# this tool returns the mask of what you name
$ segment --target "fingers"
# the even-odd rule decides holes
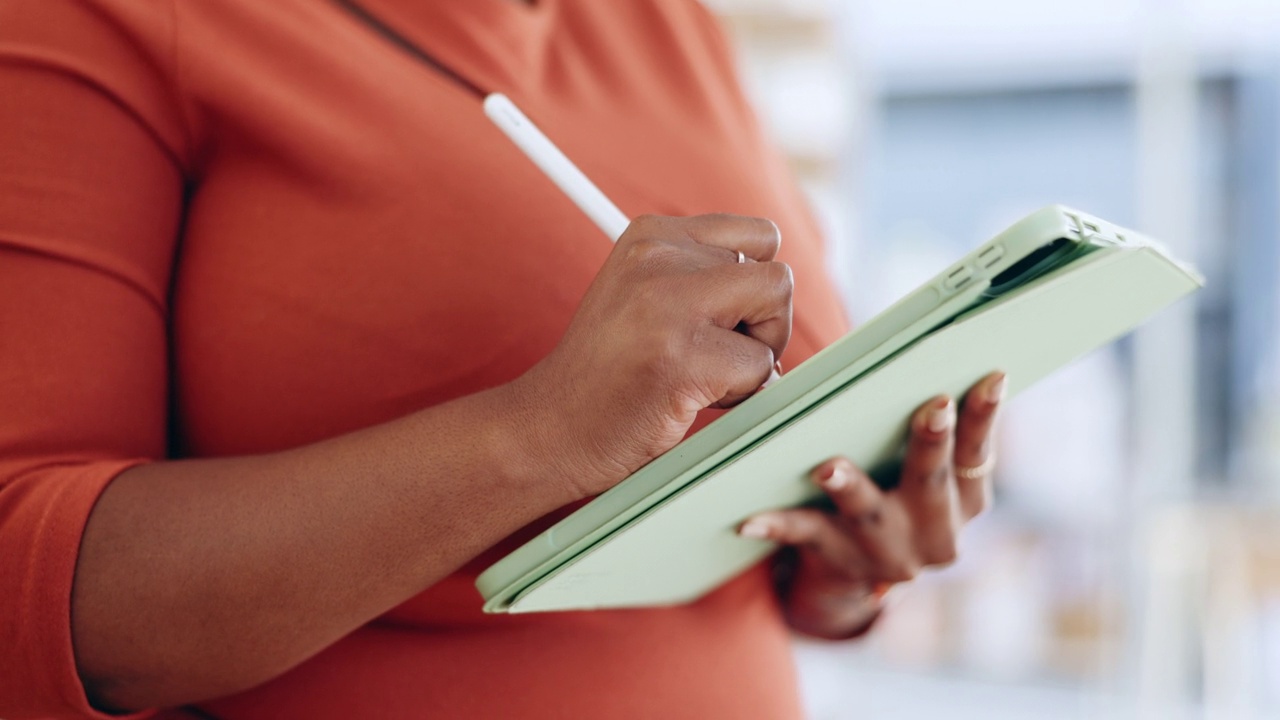
[[[861,579],[882,582],[904,582],[913,579],[923,564],[916,547],[914,522],[899,500],[881,490],[872,479],[846,459],[836,458],[820,465],[811,474],[814,481],[823,488],[836,506],[842,529],[858,546],[872,575]]]
[[[769,346],[777,361],[789,341],[792,325],[791,305],[794,283],[790,267],[772,261],[780,243],[777,227],[769,220],[731,215],[706,215],[689,218],[643,216],[635,220],[619,242],[617,255],[643,272],[667,275],[667,282],[654,287],[655,303],[678,301],[681,306],[696,310],[722,328],[740,330]],[[759,262],[737,263],[738,251]]]
[[[708,397],[720,398],[710,406],[722,409],[732,407],[754,394],[774,373],[773,355],[770,347],[745,335],[728,330],[716,329],[705,340],[706,357],[716,358],[716,362],[703,366],[703,381],[708,390]]]
[[[990,492],[987,477],[956,478],[955,464],[967,469],[982,465],[991,454],[991,434],[1006,380],[1002,373],[992,373],[967,392],[960,417],[951,398],[940,395],[919,408],[910,421],[910,437],[897,491],[883,492],[866,474],[844,458],[831,459],[815,468],[811,478],[828,493],[837,511],[834,515],[809,509],[766,513],[751,519],[739,530],[743,536],[768,539],[812,549],[828,567],[850,580],[900,582],[912,579],[923,566],[950,564],[956,558],[958,533],[962,523],[982,509]]]
[[[966,395],[962,404],[956,432],[954,463],[957,469],[983,468],[993,457],[993,431],[999,407],[1004,395],[1006,380],[1004,373],[996,372],[987,376],[977,383]],[[989,505],[992,488],[992,473],[985,472],[976,477],[960,471],[956,478],[961,504],[966,517],[973,517],[980,513]]]
[[[945,395],[928,402],[913,415],[907,452],[903,465],[900,489],[901,496],[916,528],[915,541],[920,558],[927,564],[947,564],[955,559],[957,551],[957,536],[962,520],[962,511],[953,472],[952,458],[956,420],[955,404]]]
[[[739,532],[743,537],[765,539],[810,550],[818,556],[826,567],[826,574],[861,583],[904,582],[913,579],[924,564],[917,551],[911,519],[900,502],[887,498],[868,477],[855,469],[845,460],[838,465],[826,462],[815,471],[814,480],[828,490],[839,511],[836,515],[810,508],[763,513],[744,523]]]
[[[771,261],[776,255],[781,243],[780,233],[776,225],[768,219],[725,214],[713,214],[683,218],[647,215],[636,217],[616,243],[626,253],[633,246],[652,242],[656,240],[684,249],[687,261],[691,247],[706,251],[695,255],[701,258],[700,265],[727,263],[738,264],[737,252],[742,252],[744,257],[759,262]]]
[[[707,298],[708,310],[719,327],[730,330],[738,329],[770,347],[775,360],[780,358],[790,339],[792,328],[792,301],[794,282],[791,270],[786,264],[774,262],[722,266],[699,276],[699,280],[709,285]]]
[[[911,488],[915,490],[925,488],[946,486],[950,478],[953,442],[953,429],[956,423],[956,412],[954,403],[947,396],[939,396],[929,401],[917,411],[911,420],[907,451],[902,470],[901,485],[904,489]]]
[[[747,257],[760,262],[771,261],[776,255],[781,243],[780,231],[772,221],[766,219],[728,214],[711,214],[682,219],[681,224],[689,238],[701,244],[732,250],[736,261],[736,252],[740,251]]]
[[[885,499],[885,495],[870,478],[845,458],[836,458],[819,465],[811,474],[812,478],[824,489],[842,515],[857,524],[874,524],[880,521]]]
[[[979,467],[986,461],[990,452],[991,432],[994,426],[998,408],[1003,397],[1006,377],[1003,373],[997,372],[989,375],[975,385],[966,395],[962,404],[956,433],[955,462],[958,467]]]
[[[861,578],[874,572],[868,565],[868,559],[855,542],[829,515],[817,509],[797,509],[771,512],[759,515],[749,520],[741,526],[739,533],[742,537],[771,541],[812,550],[832,569],[851,578]]]

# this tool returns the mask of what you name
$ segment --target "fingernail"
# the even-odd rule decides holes
[[[1005,397],[1007,375],[1001,374],[999,378],[987,388],[986,397],[987,401],[993,405],[999,404]]]
[[[954,404],[948,399],[945,405],[941,407],[936,407],[929,412],[927,419],[927,425],[929,430],[936,433],[941,433],[951,428],[955,421],[955,411]]]
[[[774,366],[774,371],[779,375],[783,374],[783,367],[780,359],[775,361]]]
[[[740,528],[739,533],[743,538],[760,539],[766,539],[770,536],[772,529],[772,524],[765,518],[758,517],[748,521]]]
[[[821,480],[823,487],[829,491],[840,491],[846,489],[852,483],[847,469],[840,465],[836,465],[831,468],[832,472]]]

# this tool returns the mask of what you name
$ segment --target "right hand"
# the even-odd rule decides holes
[[[774,368],[791,336],[793,278],[789,266],[773,260],[781,243],[778,228],[769,220],[729,215],[707,215],[689,218],[643,216],[632,222],[590,286],[562,340],[548,356],[513,384],[526,405],[536,461],[562,475],[577,498],[600,493],[681,441],[700,410],[712,406],[729,407],[750,396],[775,374]],[[738,250],[755,262],[738,263]]]

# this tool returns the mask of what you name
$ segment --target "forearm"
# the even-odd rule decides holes
[[[129,470],[107,486],[87,523],[72,598],[72,628],[80,673],[93,699],[110,708],[166,706],[230,694],[272,678],[445,576],[508,534],[564,504],[605,490],[678,442],[703,407],[739,401],[765,381],[790,334],[792,278],[788,267],[772,261],[779,244],[778,228],[770,221],[730,216],[703,216],[685,219],[647,217],[632,223],[591,285],[557,347],[512,385],[415,414],[406,419],[306,448],[262,457],[161,463]]]
[[[79,669],[92,699],[106,708],[124,709],[181,704],[245,689],[283,672],[364,623],[433,584],[511,532],[575,498],[569,482],[554,476],[527,430],[534,421],[508,386],[420,412],[407,418],[300,449],[263,456],[157,463],[130,469],[109,485],[94,509],[85,532],[73,592],[73,631]]]

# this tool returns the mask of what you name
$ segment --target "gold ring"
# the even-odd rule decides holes
[[[987,457],[980,465],[972,467],[955,467],[955,475],[960,479],[972,481],[985,479],[993,471],[996,461],[996,457],[995,453],[990,453]]]

